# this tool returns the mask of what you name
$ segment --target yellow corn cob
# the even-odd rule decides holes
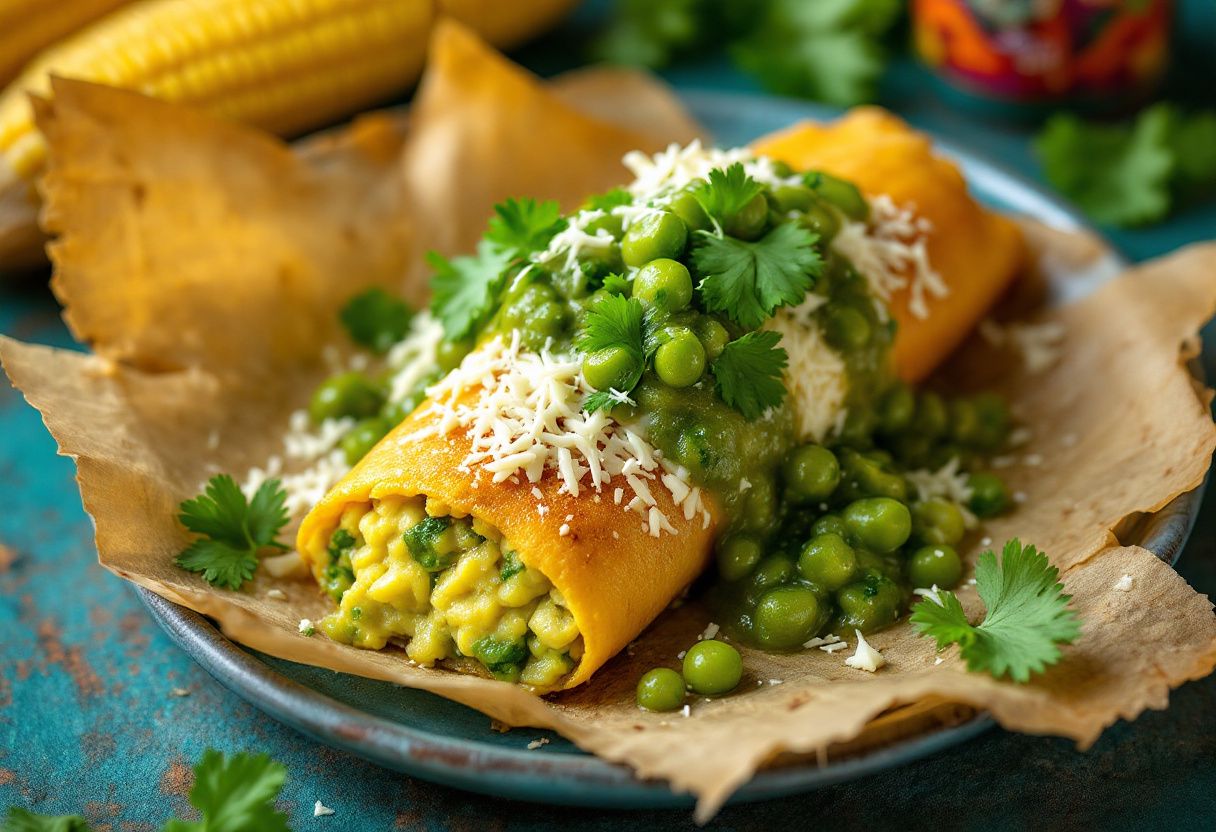
[[[5,84],[17,74],[30,58],[54,42],[131,0],[0,0],[0,85]]]
[[[434,17],[433,0],[144,0],[121,9],[40,55],[0,97],[0,166],[28,180],[44,162],[45,147],[33,124],[28,93],[49,97],[51,74],[88,80],[139,91],[166,100],[190,103],[222,116],[250,123],[280,134],[297,133],[374,104],[409,86],[420,73],[426,39]]]

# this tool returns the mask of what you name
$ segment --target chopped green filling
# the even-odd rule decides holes
[[[450,566],[456,559],[456,552],[447,547],[445,551],[440,551],[441,540],[451,525],[451,519],[446,517],[428,517],[405,532],[404,539],[412,557],[429,572],[437,572]]]
[[[355,578],[350,558],[357,541],[354,535],[344,529],[339,528],[332,535],[327,550],[330,560],[323,573],[323,587],[325,592],[336,601],[340,601],[341,597],[352,585]]]
[[[500,574],[501,580],[506,581],[518,574],[524,571],[525,567],[516,552],[509,550],[503,555],[503,564]]]
[[[516,681],[529,654],[526,642],[522,639],[515,641],[507,641],[491,636],[486,636],[474,643],[473,656],[484,665],[499,680]]]

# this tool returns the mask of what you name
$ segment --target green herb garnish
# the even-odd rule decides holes
[[[1133,122],[1122,124],[1093,124],[1070,114],[1059,114],[1050,119],[1034,143],[1048,181],[1096,221],[1121,226],[1145,225],[1164,219],[1178,202],[1216,189],[1216,113],[1209,112],[1186,115],[1170,104],[1158,104],[1143,111]]]
[[[515,258],[525,258],[533,252],[545,249],[554,235],[564,229],[568,223],[562,217],[559,202],[551,200],[539,202],[531,198],[511,199],[494,206],[495,216],[491,218],[485,238],[501,251]]]
[[[692,191],[693,196],[719,230],[765,189],[761,184],[747,175],[741,163],[735,163],[724,169],[714,169],[709,172],[707,179],[695,187]]]
[[[814,246],[817,236],[792,222],[779,225],[754,243],[704,232],[697,232],[692,257],[699,280],[698,288],[707,310],[727,316],[746,329],[758,329],[780,306],[799,304],[811,288],[822,267],[822,261]]]
[[[1059,661],[1061,654],[1058,644],[1072,643],[1080,633],[1079,618],[1068,606],[1071,596],[1064,594],[1058,571],[1041,552],[1014,539],[1006,543],[1000,562],[991,550],[980,554],[976,569],[976,586],[988,612],[979,625],[971,625],[956,594],[938,590],[937,599],[927,598],[912,608],[911,622],[921,634],[935,639],[939,650],[957,643],[968,670],[974,672],[987,672],[998,678],[1008,675],[1016,682],[1025,683],[1031,675]]]
[[[402,340],[408,332],[413,312],[405,302],[391,295],[379,287],[375,287],[353,297],[340,311],[340,319],[352,340],[380,354],[387,352],[392,346]]]
[[[767,330],[749,333],[727,344],[720,355],[711,365],[720,398],[750,420],[758,419],[767,409],[779,406],[787,393],[781,376],[788,362],[788,353],[777,345],[781,338],[779,333]]]
[[[513,254],[484,239],[479,243],[476,255],[455,257],[450,260],[434,252],[427,253],[427,262],[435,272],[431,281],[433,296],[431,308],[433,313],[443,326],[446,335],[453,340],[463,340],[471,336],[493,312],[513,258]]]
[[[266,480],[256,491],[252,500],[248,502],[232,476],[221,474],[210,479],[203,494],[180,503],[179,521],[189,530],[201,536],[177,556],[176,563],[191,572],[201,572],[204,580],[214,585],[235,590],[251,579],[258,563],[257,553],[263,548],[290,549],[275,539],[289,518],[285,506],[286,494],[277,479]]]

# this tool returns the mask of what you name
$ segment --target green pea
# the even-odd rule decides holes
[[[753,531],[763,531],[773,525],[775,521],[778,503],[776,484],[773,477],[759,476],[751,480],[751,487],[745,492],[744,513],[739,522],[743,528]]]
[[[838,209],[853,221],[865,221],[869,215],[869,204],[856,186],[850,182],[822,172],[808,172],[805,176],[807,184],[823,199]]]
[[[800,646],[814,635],[826,620],[826,611],[821,605],[819,599],[811,589],[799,586],[788,586],[774,589],[765,594],[757,604],[753,617],[753,633],[760,646],[770,650],[789,650]]]
[[[790,581],[794,574],[794,567],[790,560],[780,555],[769,555],[756,566],[751,576],[749,594],[753,598],[759,598],[767,590]]]
[[[799,185],[781,185],[774,190],[773,197],[779,210],[783,212],[804,211],[815,203],[814,193],[807,187]]]
[[[831,451],[819,445],[808,444],[796,448],[787,456],[783,465],[786,498],[792,503],[801,504],[820,502],[829,498],[840,482],[841,472],[837,458]]]
[[[965,399],[958,399],[950,402],[947,407],[948,412],[949,434],[956,442],[966,445],[974,444],[981,434],[981,426],[978,410],[972,402]]]
[[[650,711],[663,712],[675,710],[682,706],[685,699],[685,683],[680,674],[669,668],[655,668],[645,673],[639,681],[636,691],[636,701],[639,706]]]
[[[633,296],[651,304],[672,311],[677,311],[686,307],[692,301],[693,285],[688,268],[676,260],[661,258],[649,262],[638,271],[633,282]]]
[[[996,516],[1006,510],[1009,504],[1009,494],[1005,484],[1001,478],[993,474],[985,472],[977,472],[969,476],[968,483],[972,493],[969,503],[969,507],[974,514],[981,518],[988,518]]]
[[[568,313],[554,288],[544,283],[534,282],[527,285],[505,303],[500,313],[499,324],[503,330],[520,330],[528,346],[538,348],[542,346],[547,338],[561,336],[567,323]]]
[[[691,690],[703,696],[713,696],[726,693],[734,689],[741,679],[743,669],[741,656],[735,648],[719,640],[707,639],[697,643],[688,650],[683,661],[683,678]]]
[[[717,545],[717,561],[719,573],[726,581],[736,581],[750,574],[762,557],[762,548],[755,538],[741,534],[732,534],[722,538]]]
[[[815,535],[804,547],[798,560],[798,570],[807,580],[830,591],[838,590],[852,580],[857,570],[857,560],[856,553],[840,534],[829,532]]]
[[[965,526],[963,514],[954,502],[941,498],[932,498],[915,504],[912,510],[914,531],[919,540],[929,544],[944,544],[953,545],[959,542],[965,534]]]
[[[974,396],[973,404],[977,414],[978,429],[972,443],[979,448],[990,451],[998,449],[1006,442],[1010,429],[1011,418],[1008,407],[1003,399],[998,394],[987,393]]]
[[[744,240],[755,240],[762,235],[768,222],[769,212],[767,201],[763,194],[757,194],[737,212],[733,215],[726,218],[723,224],[723,230],[727,235]]]
[[[886,497],[903,502],[907,497],[907,482],[902,476],[886,469],[883,463],[867,457],[851,449],[845,448],[840,450],[842,466],[842,482],[837,495],[849,501],[867,497]]]
[[[949,545],[940,544],[924,546],[918,549],[907,559],[906,570],[909,583],[915,588],[928,588],[935,585],[943,589],[953,589],[961,580],[963,569],[961,560],[955,549]]]
[[[806,229],[818,235],[820,244],[826,245],[833,239],[840,229],[841,221],[835,210],[816,199],[812,204],[805,209],[799,221]]]
[[[849,584],[836,593],[836,602],[839,608],[838,627],[847,631],[855,628],[867,633],[880,629],[893,623],[898,617],[903,598],[902,592],[894,582],[882,576],[870,576],[863,580]]]
[[[660,346],[655,354],[654,361],[655,371],[663,382],[673,387],[687,387],[698,381],[704,373],[706,365],[706,353],[699,340],[690,330],[686,330]]]
[[[869,343],[872,333],[871,325],[863,313],[849,306],[833,304],[826,310],[826,322],[825,333],[830,344],[840,349],[850,351],[859,349]]]
[[[359,422],[341,438],[340,446],[349,465],[354,465],[360,460],[394,427],[393,423],[382,417],[372,417]]]
[[[332,376],[321,384],[313,394],[309,407],[309,413],[313,423],[319,423],[328,418],[336,419],[345,417],[364,418],[376,415],[384,404],[384,394],[369,378],[357,372],[346,372]]]
[[[848,529],[847,525],[839,515],[830,513],[824,515],[814,522],[811,530],[813,535],[836,534],[842,537],[846,536]]]
[[[844,510],[843,517],[850,532],[864,546],[880,553],[891,552],[903,545],[911,534],[912,518],[907,506],[897,500],[885,497],[871,497],[852,502]]]
[[[795,172],[791,166],[786,162],[782,160],[772,160],[771,165],[773,173],[777,178],[786,179],[791,178]]]
[[[887,390],[882,397],[878,405],[878,427],[881,432],[888,435],[898,434],[906,430],[911,424],[915,414],[916,406],[915,396],[911,389],[905,384],[896,384]]]
[[[712,225],[711,221],[698,201],[689,191],[684,191],[675,197],[668,206],[669,210],[682,220],[690,231],[709,229]]]
[[[927,391],[921,393],[918,398],[916,410],[913,421],[912,430],[921,436],[931,439],[941,436],[945,433],[948,426],[948,416],[947,409],[941,397],[934,393]]]
[[[615,346],[606,348],[584,355],[582,365],[584,377],[589,385],[598,390],[614,389],[620,391],[627,392],[635,385],[640,369],[637,358],[630,350],[624,347]]]
[[[730,339],[729,332],[721,323],[711,317],[700,317],[695,326],[695,331],[702,344],[708,360],[715,360],[722,352]]]
[[[441,371],[447,372],[457,367],[473,348],[473,341],[445,341],[440,342],[436,349],[436,364]]]
[[[599,231],[605,231],[610,234],[615,238],[619,240],[623,232],[623,218],[619,215],[608,213],[603,214],[605,215],[596,218],[587,223],[586,231],[594,236]]]
[[[653,260],[661,258],[677,258],[682,254],[686,246],[688,234],[687,227],[679,217],[667,210],[646,214],[627,229],[621,244],[621,253],[625,264],[631,267],[640,267]]]

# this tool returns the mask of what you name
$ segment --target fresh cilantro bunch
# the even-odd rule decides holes
[[[800,96],[846,106],[873,100],[888,55],[883,41],[899,17],[903,4],[896,0],[642,0],[617,0],[613,18],[594,48],[595,57],[621,63],[660,68],[678,59],[725,47],[739,68],[754,75],[765,87],[780,94]]]
[[[493,312],[511,269],[535,251],[544,249],[552,238],[567,226],[556,201],[537,202],[531,199],[509,199],[494,208],[495,213],[475,255],[446,258],[435,252],[428,253],[426,259],[434,273],[431,283],[433,294],[431,309],[451,340],[464,340],[474,334]]]
[[[1216,112],[1185,114],[1172,105],[1163,103],[1144,110],[1133,122],[1120,124],[1098,124],[1087,122],[1071,114],[1059,114],[1050,119],[1034,143],[1048,181],[1096,221],[1117,226],[1147,225],[1164,219],[1179,202],[1216,191]]]
[[[266,547],[288,551],[289,547],[275,540],[289,519],[285,505],[286,493],[277,479],[268,480],[261,485],[249,502],[231,475],[221,474],[210,479],[203,494],[180,503],[179,521],[189,530],[200,536],[178,555],[176,563],[186,570],[202,573],[204,580],[214,585],[235,590],[251,579],[258,564],[258,552]]]
[[[975,626],[970,623],[955,593],[943,591],[916,604],[912,609],[911,622],[920,633],[935,639],[939,650],[957,643],[969,671],[986,672],[998,678],[1008,675],[1016,682],[1025,683],[1030,676],[1057,662],[1061,655],[1058,645],[1074,642],[1080,631],[1079,618],[1068,606],[1071,596],[1064,594],[1058,571],[1041,552],[1014,539],[1005,544],[1000,562],[992,551],[982,553],[976,567],[976,587],[987,609],[984,620]]]
[[[162,832],[290,832],[286,815],[273,807],[286,779],[286,769],[265,755],[238,753],[229,757],[209,748],[194,769],[195,781],[188,800],[202,815],[199,821],[168,820]],[[38,815],[17,807],[11,807],[0,832],[92,832],[85,818],[77,816],[52,816]]]

